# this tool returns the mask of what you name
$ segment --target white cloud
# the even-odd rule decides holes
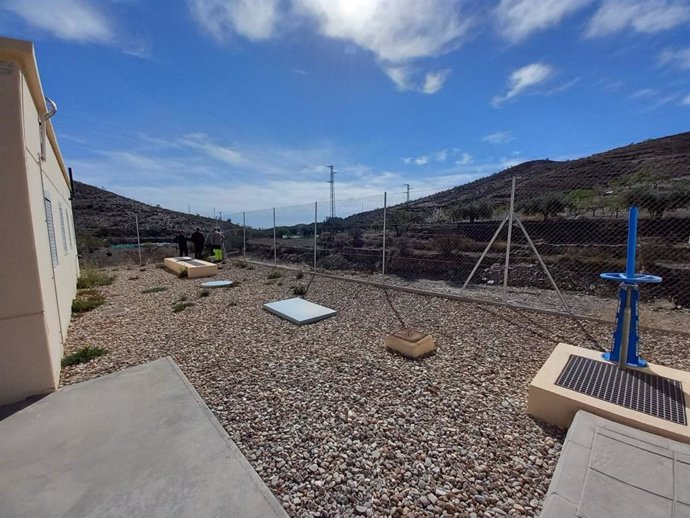
[[[402,163],[404,163],[408,165],[412,163],[413,159],[413,157],[404,157],[400,159],[404,162]]]
[[[493,144],[500,144],[509,142],[515,139],[511,131],[500,131],[498,132],[492,133],[482,137],[481,141]]]
[[[682,99],[681,104],[685,106],[690,106],[690,94],[688,94]]]
[[[187,134],[177,141],[183,146],[200,151],[211,158],[230,165],[240,165],[245,162],[241,153],[230,147],[218,145],[204,133]]]
[[[627,29],[631,29],[640,33],[653,33],[674,28],[690,21],[690,5],[684,0],[604,0],[602,4],[590,21],[586,33],[587,37],[595,37],[604,36]]]
[[[446,148],[435,153],[434,158],[435,161],[441,162],[445,162],[448,156],[448,151]]]
[[[414,91],[424,93],[430,95],[439,91],[443,86],[451,70],[449,69],[443,69],[436,72],[429,71],[421,79],[418,74],[410,65],[401,65],[399,66],[389,66],[384,68],[384,72],[393,82],[399,91]]]
[[[666,49],[660,54],[659,59],[660,63],[664,65],[670,65],[682,70],[690,70],[690,47],[685,48],[680,48],[674,49],[670,48]]]
[[[526,90],[533,86],[548,80],[553,75],[553,70],[549,65],[542,63],[532,63],[516,70],[511,73],[509,80],[509,89],[506,94],[494,97],[492,101],[492,106],[497,107],[506,101],[511,99],[521,94]]]
[[[450,72],[450,69],[445,69],[435,72],[427,72],[422,89],[423,92],[427,94],[433,94],[439,91],[443,86]]]
[[[471,163],[472,163],[473,159],[472,155],[468,153],[462,153],[460,159],[456,160],[455,163],[457,165],[467,165]]]
[[[28,24],[48,32],[57,38],[82,42],[111,43],[115,37],[115,31],[106,15],[86,0],[8,0],[1,8],[7,9],[23,19]]]
[[[469,18],[462,20],[460,13],[460,0],[446,0],[438,2],[420,2],[416,0],[295,0],[295,11],[316,21],[318,32],[327,37],[351,41],[361,48],[372,52],[379,60],[394,63],[401,63],[416,59],[439,55],[457,48],[470,26]]]
[[[193,17],[202,30],[220,42],[227,41],[234,33],[253,41],[267,40],[273,37],[280,17],[279,8],[279,0],[187,0],[188,7]]]
[[[428,156],[424,155],[422,156],[420,156],[414,159],[414,163],[419,166],[428,164],[430,159],[429,158]]]
[[[502,36],[512,42],[517,42],[526,38],[534,32],[547,29],[560,23],[565,17],[590,4],[593,0],[501,0],[494,13],[497,21],[498,29]]]

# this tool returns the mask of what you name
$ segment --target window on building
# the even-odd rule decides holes
[[[68,253],[67,240],[66,230],[64,216],[64,212],[61,203],[58,204],[59,210],[60,222],[63,251],[65,255]]]
[[[59,263],[55,234],[51,201],[48,197],[44,195],[44,203],[49,241],[51,256],[53,267],[56,267]]]

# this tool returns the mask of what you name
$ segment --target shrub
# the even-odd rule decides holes
[[[267,277],[269,279],[276,279],[281,278],[283,274],[279,271],[275,269],[270,272],[269,273]]]
[[[243,269],[248,267],[250,265],[244,260],[237,260],[239,261],[235,261],[235,265],[239,268]]]
[[[301,296],[306,295],[307,291],[307,289],[303,284],[302,286],[301,284],[294,287],[293,288],[293,294],[296,296]]]
[[[105,303],[105,297],[97,291],[89,289],[91,290],[82,290],[78,292],[76,297],[72,303],[72,313],[83,313],[94,309]]]
[[[87,289],[99,286],[103,286],[110,285],[114,281],[115,277],[101,270],[89,269],[85,269],[77,281],[77,289]]]
[[[85,346],[62,358],[61,365],[63,368],[69,366],[86,363],[107,353],[107,350],[103,348],[95,346]]]
[[[176,302],[178,303],[174,303],[172,307],[172,311],[175,313],[180,312],[189,307],[194,305],[194,303],[188,302]]]
[[[187,278],[188,276],[188,272],[187,268],[185,268],[183,269],[177,273],[177,277],[180,278]]]
[[[156,293],[165,291],[169,288],[165,287],[159,287],[161,286],[157,287],[154,287],[143,290],[141,293],[145,294],[152,293]]]
[[[302,271],[298,271],[295,278],[298,280],[302,279],[304,277],[304,273]]]
[[[349,269],[351,265],[349,262],[342,254],[336,253],[327,256],[319,260],[318,264],[319,266],[328,270],[342,270]]]
[[[199,291],[198,297],[201,298],[207,297],[210,295],[210,291],[207,289],[203,289]]]

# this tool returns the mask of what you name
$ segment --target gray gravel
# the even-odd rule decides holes
[[[62,383],[75,383],[170,354],[286,509],[292,516],[535,516],[539,511],[561,448],[563,433],[526,415],[528,383],[559,340],[586,346],[593,339],[608,347],[611,328],[595,323],[578,324],[567,319],[391,291],[391,297],[410,325],[433,335],[438,343],[437,355],[413,362],[384,350],[384,336],[400,327],[378,288],[316,277],[306,298],[338,310],[337,317],[299,328],[264,311],[261,303],[291,296],[291,287],[309,280],[296,281],[294,272],[285,271],[278,283],[266,284],[269,268],[241,269],[227,266],[216,278],[242,281],[238,287],[212,290],[209,297],[198,298],[200,280],[180,279],[158,268],[117,270],[114,284],[101,289],[107,298],[107,304],[72,321],[66,353],[87,344],[106,347],[109,353],[87,364],[65,368]],[[690,368],[690,337],[645,333],[642,353],[651,361],[684,369]],[[172,304],[183,296],[195,305],[173,314]],[[142,289],[165,285],[167,292],[141,294]],[[126,308],[125,314],[108,310]]]

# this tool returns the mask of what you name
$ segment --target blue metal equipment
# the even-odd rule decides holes
[[[657,276],[635,273],[638,207],[630,207],[627,249],[626,269],[625,273],[603,273],[599,276],[604,279],[620,282],[619,297],[619,302],[616,319],[616,326],[613,336],[613,346],[611,351],[603,354],[604,359],[618,363],[619,369],[647,367],[647,362],[638,356],[637,346],[639,341],[638,326],[638,312],[639,290],[639,283],[660,283],[663,279]]]

